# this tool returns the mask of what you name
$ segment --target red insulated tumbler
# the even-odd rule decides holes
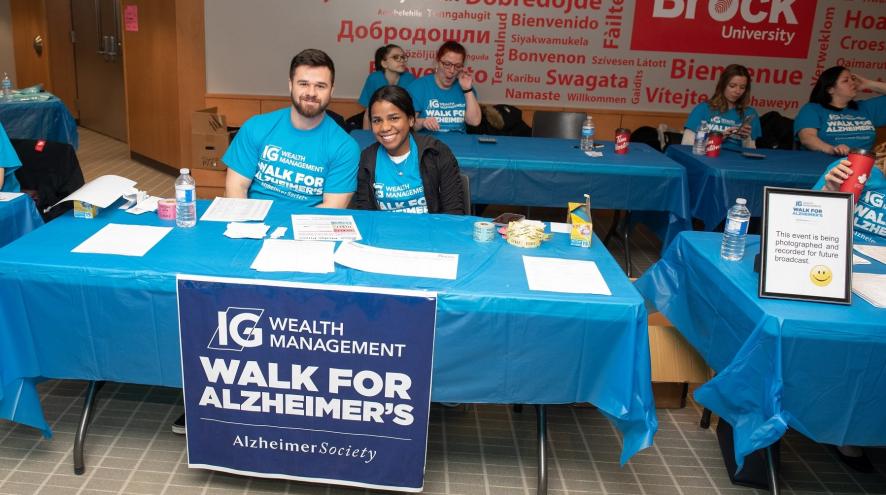
[[[626,154],[629,148],[630,134],[630,130],[625,128],[618,128],[615,132],[615,142],[614,149],[616,154]]]
[[[714,158],[719,156],[723,140],[723,133],[715,131],[709,133],[706,139],[705,148],[705,152],[706,156]]]
[[[852,192],[854,197],[854,202],[857,203],[859,198],[870,175],[875,159],[874,152],[864,149],[851,149],[847,158],[851,163],[852,174],[844,181],[839,190],[842,192]]]

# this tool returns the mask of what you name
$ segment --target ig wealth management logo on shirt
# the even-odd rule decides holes
[[[266,145],[262,153],[261,158],[263,161],[270,162],[275,162],[279,160],[281,151],[281,147],[274,145]]]
[[[635,10],[631,48],[635,50],[743,55],[757,55],[765,52],[767,56],[786,58],[805,58],[807,54],[818,0],[637,0]]]

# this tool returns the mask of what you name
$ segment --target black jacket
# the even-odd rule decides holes
[[[465,214],[462,180],[457,161],[449,148],[439,140],[429,135],[413,134],[418,150],[419,168],[429,213]],[[374,188],[377,152],[380,144],[376,142],[362,151],[358,168],[357,181],[357,189],[350,204],[351,208],[363,210],[379,210]]]

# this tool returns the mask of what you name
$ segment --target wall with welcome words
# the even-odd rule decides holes
[[[886,80],[886,0],[376,0],[372,1],[324,0],[242,2],[238,0],[205,0],[207,93],[235,95],[287,95],[288,62],[297,51],[311,46],[328,52],[337,64],[335,98],[357,98],[366,75],[373,69],[372,55],[378,46],[394,42],[408,51],[410,70],[418,76],[432,71],[435,50],[446,38],[463,42],[469,53],[467,64],[474,75],[481,102],[522,105],[684,113],[711,94],[722,66],[741,62],[752,70],[753,104],[760,113],[775,109],[791,117],[807,99],[812,85],[822,69],[839,63],[870,79]]]

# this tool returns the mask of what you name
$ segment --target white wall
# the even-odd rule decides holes
[[[9,0],[0,0],[0,78],[2,78],[2,73],[7,71],[15,86],[17,86],[15,78],[15,61],[13,49],[11,22],[10,4]]]

